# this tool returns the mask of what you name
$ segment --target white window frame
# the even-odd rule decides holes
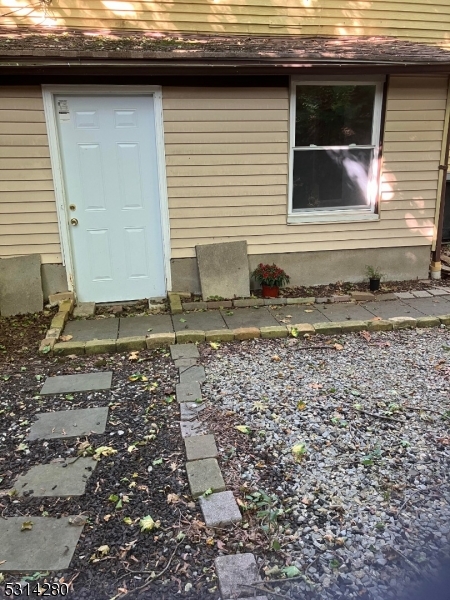
[[[383,99],[383,92],[385,77],[369,77],[361,76],[357,78],[339,78],[327,79],[320,77],[310,77],[306,80],[292,77],[290,85],[290,125],[289,160],[288,209],[287,224],[331,222],[372,221],[379,220],[378,208],[379,192],[379,147],[381,131],[381,123]],[[363,85],[375,85],[376,89],[375,94],[372,128],[372,144],[366,148],[374,146],[374,152],[370,180],[374,183],[369,201],[369,207],[343,209],[293,209],[293,179],[295,140],[296,110],[296,88],[299,84],[303,86],[332,85]],[[340,148],[345,149],[349,146],[319,146],[323,149]]]

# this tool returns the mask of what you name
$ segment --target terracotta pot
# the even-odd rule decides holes
[[[262,284],[262,296],[265,298],[278,298],[279,296],[279,287],[277,286],[270,286]]]
[[[380,279],[370,278],[369,282],[369,286],[371,291],[375,291],[379,290],[380,284]]]

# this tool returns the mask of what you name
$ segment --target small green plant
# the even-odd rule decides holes
[[[280,499],[275,495],[270,495],[259,489],[258,491],[245,495],[246,505],[246,510],[256,510],[256,517],[261,521],[261,528],[269,540],[269,547],[274,550],[279,550],[281,547],[279,540],[275,536],[278,529],[277,520],[285,511],[281,508],[276,507]]]
[[[381,272],[378,267],[370,266],[372,265],[367,265],[366,268],[366,273],[368,278],[371,279],[381,280],[384,276]]]
[[[375,462],[376,461],[381,460],[381,449],[379,448],[375,448],[374,450],[367,455],[363,457],[362,461],[361,461],[364,466],[373,466]]]
[[[224,299],[224,298],[218,295],[212,295],[214,296],[209,296],[207,299],[207,301],[223,301]]]

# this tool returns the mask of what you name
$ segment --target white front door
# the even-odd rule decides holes
[[[164,296],[166,292],[158,179],[153,96],[81,96],[61,95],[54,98],[65,187],[76,292],[79,301],[110,302]]]

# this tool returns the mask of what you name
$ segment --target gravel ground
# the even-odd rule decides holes
[[[202,359],[207,376],[203,395],[213,403],[216,418],[210,420],[223,452],[222,469],[228,484],[240,497],[241,506],[253,509],[258,500],[263,509],[269,506],[274,518],[264,544],[255,544],[253,549],[267,578],[275,580],[288,572],[298,577],[288,583],[268,584],[286,598],[358,598],[386,600],[408,595],[423,577],[429,583],[448,558],[450,535],[450,488],[448,480],[450,451],[449,353],[450,333],[445,328],[372,334],[354,334],[335,339],[315,337],[310,340],[261,340],[202,348]],[[247,513],[252,524],[267,525],[267,512]],[[218,416],[232,423],[233,438]],[[258,490],[274,497],[264,505]],[[250,427],[250,433],[240,433],[235,424]]]

